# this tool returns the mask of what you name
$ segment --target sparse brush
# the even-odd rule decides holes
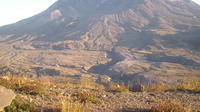
[[[113,83],[109,84],[109,85],[106,89],[106,91],[111,92],[129,92],[129,89],[123,84],[114,84]]]
[[[44,93],[44,88],[43,84],[37,81],[33,81],[22,78],[11,77],[7,79],[1,77],[0,80],[0,85],[4,86],[5,87],[13,90],[17,92],[29,94],[34,95],[39,95]]]
[[[133,91],[144,92],[157,92],[172,91],[178,91],[176,90],[187,91],[195,92],[199,93],[200,91],[200,81],[196,80],[183,80],[179,81],[177,85],[172,87],[173,86],[168,85],[164,83],[156,84],[146,85],[144,86],[140,85],[133,89]]]
[[[61,112],[87,112],[87,109],[85,105],[79,102],[66,101],[62,101],[62,107]]]
[[[94,80],[86,78],[82,78],[80,81],[80,86],[81,88],[85,88],[94,89],[96,84]]]
[[[100,104],[104,104],[102,103],[104,102],[99,99],[97,94],[90,92],[77,92],[77,93],[70,95],[72,94],[68,95],[68,96],[67,100],[63,100],[61,103],[62,105],[61,112],[87,112],[88,108],[87,110],[87,104],[89,103]]]
[[[22,85],[17,88],[15,88],[16,90],[17,91],[28,94],[33,95],[40,95],[44,93],[44,89],[42,85],[39,83],[33,82],[29,82],[31,83],[21,84]]]
[[[4,111],[7,112],[30,112],[34,111],[35,107],[35,104],[32,102],[30,102],[18,96],[19,97],[17,97],[12,101],[11,105],[4,108]]]
[[[198,80],[181,80],[183,81],[179,81],[177,88],[177,90],[188,91],[196,92],[200,92],[200,81]]]
[[[181,104],[176,101],[172,102],[168,101],[162,101],[158,103],[151,107],[150,112],[190,112],[190,108],[189,107],[187,108],[183,107]]]
[[[100,95],[90,92],[79,92],[75,94],[72,96],[76,97],[77,100],[81,103],[85,104],[90,103],[99,104],[103,104],[103,100],[102,102],[98,97]]]
[[[161,84],[156,84],[144,86],[141,88],[142,93],[143,91],[148,92],[156,92],[154,91],[158,92],[162,92],[170,89],[171,88],[167,85],[163,83],[159,83]]]

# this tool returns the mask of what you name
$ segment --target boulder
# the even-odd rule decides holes
[[[6,87],[0,86],[0,111],[2,111],[5,107],[10,105],[12,101],[15,97],[16,96],[14,92],[11,90],[4,88]]]

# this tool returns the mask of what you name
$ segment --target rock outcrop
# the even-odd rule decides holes
[[[15,97],[16,96],[14,92],[11,90],[4,88],[6,87],[0,86],[0,111],[2,111],[5,107],[10,105],[12,101]]]

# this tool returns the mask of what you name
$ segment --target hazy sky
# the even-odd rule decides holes
[[[36,14],[41,12],[46,9],[56,1],[58,0],[0,0],[0,26],[13,23],[25,18],[30,17]],[[193,0],[196,2],[200,4],[200,0]]]
[[[194,1],[199,4],[200,4],[200,0],[192,0]]]
[[[26,19],[24,18],[30,17],[36,14],[41,12],[46,9],[56,1],[57,0],[0,0],[0,26],[16,22],[22,19]]]

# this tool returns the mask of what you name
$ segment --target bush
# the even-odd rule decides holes
[[[16,97],[12,102],[10,106],[5,107],[4,110],[6,112],[29,112],[33,111],[35,106],[34,103],[30,102],[25,100],[20,97]]]
[[[73,95],[73,96],[77,97],[76,98],[79,102],[84,104],[89,103],[99,104],[103,104],[103,100],[102,102],[98,97],[98,95],[90,92],[79,92]]]
[[[122,85],[116,84],[111,84],[113,83],[109,84],[109,85],[106,89],[106,91],[111,92],[129,92],[129,90],[125,85],[121,84]]]
[[[163,101],[165,102],[160,102],[154,106],[151,107],[151,112],[189,112],[189,109],[184,108],[183,106],[176,102],[173,103],[169,101]]]
[[[34,82],[29,82],[31,83],[26,83],[22,84],[16,88],[15,87],[15,91],[16,91],[27,94],[34,95],[40,95],[44,93],[44,89],[42,85],[38,83]]]
[[[60,112],[88,112],[87,109],[87,105],[88,103],[99,104],[103,104],[104,102],[98,98],[98,95],[94,93],[90,92],[78,92],[76,93],[68,96],[68,100],[66,101],[62,101],[62,106],[61,110],[63,110]]]
[[[42,85],[43,84],[37,81],[32,81],[22,78],[17,78],[13,77],[8,79],[5,79],[1,77],[0,80],[0,85],[4,86],[5,87],[13,90],[17,92],[22,93],[33,95],[39,95],[44,93],[44,86]]]

